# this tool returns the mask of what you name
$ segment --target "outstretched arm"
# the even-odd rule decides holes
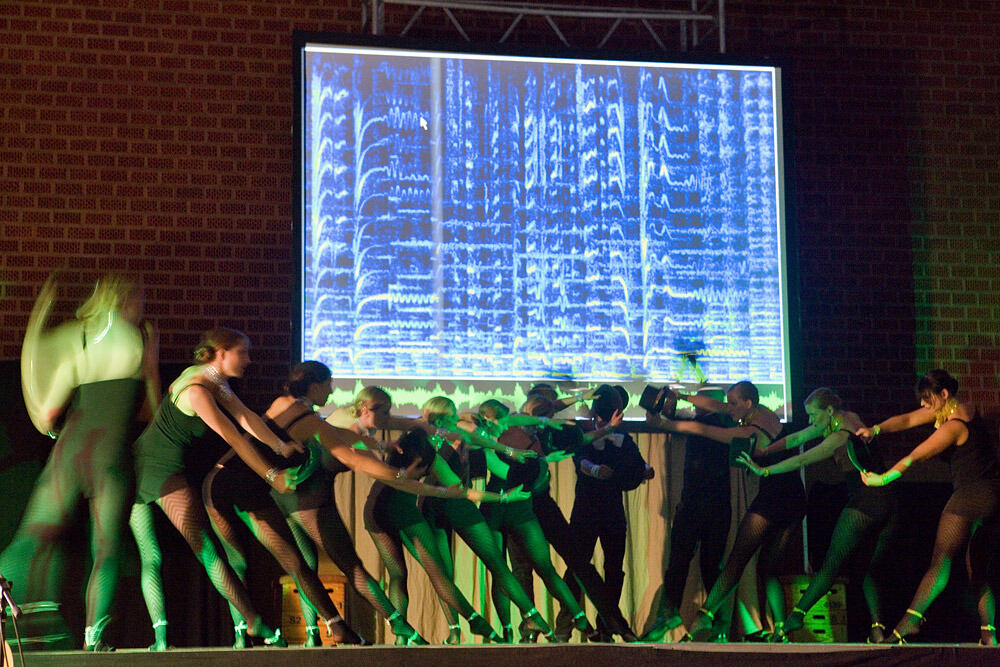
[[[287,457],[294,451],[305,452],[304,448],[300,443],[295,441],[285,442],[276,436],[265,424],[259,415],[247,408],[237,396],[231,392],[220,392],[218,399],[222,404],[244,429],[260,441],[272,448],[275,452]]]
[[[797,448],[812,440],[822,436],[823,430],[816,425],[811,425],[806,428],[779,439],[767,447],[757,449],[756,454],[759,456],[765,456],[783,451],[787,449],[792,449]]]
[[[276,471],[237,429],[230,419],[223,414],[209,390],[200,385],[194,384],[185,390],[184,396],[191,408],[207,425],[227,442],[241,459],[256,473],[281,493],[290,492],[287,482],[287,473],[283,471]]]
[[[677,399],[683,400],[704,411],[729,414],[729,404],[707,396],[699,394],[690,395],[677,393]]]
[[[554,401],[553,404],[554,412],[558,413],[570,407],[578,402],[592,400],[596,394],[596,388],[593,388],[586,391]]]
[[[763,432],[753,426],[731,427],[721,427],[704,424],[700,422],[663,419],[660,422],[660,428],[670,432],[690,434],[696,435],[727,444],[734,438],[748,438],[755,435],[759,438],[768,438]]]
[[[934,422],[935,414],[932,410],[922,407],[916,410],[889,418],[871,427],[864,427],[857,430],[857,435],[869,440],[881,433],[889,433],[903,431],[917,426]]]
[[[894,481],[907,471],[912,464],[929,459],[956,444],[968,435],[967,427],[963,422],[956,420],[950,420],[944,424],[885,473],[881,474],[871,473],[861,473],[862,481],[869,486],[884,486]]]
[[[829,458],[840,447],[846,444],[849,436],[844,430],[838,430],[827,437],[819,444],[803,453],[767,467],[759,467],[745,452],[740,454],[739,461],[752,472],[761,476],[786,473]]]

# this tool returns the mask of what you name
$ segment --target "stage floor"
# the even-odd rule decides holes
[[[441,667],[494,667],[500,665],[523,667],[585,666],[594,665],[641,667],[648,665],[724,665],[728,666],[813,665],[831,666],[850,665],[963,666],[1000,665],[1000,648],[985,648],[970,644],[923,644],[903,646],[870,646],[855,644],[802,644],[780,645],[730,643],[726,644],[630,644],[490,645],[400,647],[389,646],[304,649],[300,648],[235,650],[218,648],[196,649],[173,649],[162,654],[126,648],[109,654],[89,654],[81,651],[25,653],[25,665],[32,667],[100,667],[225,666],[254,667],[279,664],[283,667],[317,667],[323,665],[342,667],[411,667],[422,665]],[[15,654],[14,665],[20,665]]]

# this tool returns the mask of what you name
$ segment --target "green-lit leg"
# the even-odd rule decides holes
[[[154,635],[154,643],[148,648],[153,651],[167,650],[167,623],[165,607],[165,599],[162,580],[162,553],[155,533],[152,506],[141,503],[137,503],[132,506],[129,523],[139,551],[141,570],[140,583],[143,596],[152,624]]]

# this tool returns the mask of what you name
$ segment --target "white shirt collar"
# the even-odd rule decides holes
[[[611,433],[595,441],[593,444],[594,449],[598,451],[603,451],[605,447],[605,442],[610,442],[614,447],[621,448],[624,440],[624,434],[616,433]]]

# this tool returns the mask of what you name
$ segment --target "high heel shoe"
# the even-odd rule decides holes
[[[519,628],[521,636],[521,643],[535,643],[539,634],[544,635],[546,639],[549,643],[564,643],[554,632],[536,608],[531,608],[524,617]],[[579,627],[577,619],[580,614],[573,618],[575,628]],[[584,629],[589,625],[584,614]]]
[[[395,645],[427,645],[428,642],[422,638],[419,634],[406,620],[399,611],[394,611],[387,619],[390,625],[392,631],[396,638]]]
[[[244,621],[234,625],[234,639],[232,647],[235,649],[241,649],[252,648],[253,644],[249,634],[248,627],[245,621]]]
[[[712,624],[714,620],[714,613],[705,607],[701,607],[697,610],[701,618],[697,618],[692,626],[692,630],[688,632],[679,640],[681,643],[694,642],[704,642],[711,636],[712,628]],[[707,619],[707,626],[702,622],[702,618]]]
[[[306,626],[306,639],[302,646],[308,648],[315,647],[321,647],[323,643],[321,635],[317,625]]]
[[[154,634],[154,643],[148,647],[148,650],[153,652],[164,651],[168,649],[167,637],[166,630],[168,623],[166,620],[161,619],[153,623],[152,627]]]
[[[996,631],[996,627],[990,624],[980,625],[980,630],[981,636],[979,642],[980,646],[997,646]]]
[[[285,648],[288,646],[287,641],[282,637],[280,628],[276,628],[271,635],[263,638],[264,645],[268,647]]]
[[[793,607],[791,612],[784,621],[776,623],[774,631],[768,639],[769,643],[786,643],[790,642],[790,634],[802,628],[804,624],[805,611],[797,607]]]
[[[780,621],[775,624],[774,631],[768,636],[767,643],[789,643],[788,633],[786,630],[784,621]]]
[[[920,612],[909,607],[905,613],[903,618],[892,631],[891,635],[884,639],[882,643],[902,645],[907,644],[906,637],[917,634],[920,626],[924,623],[925,619],[924,615]],[[910,631],[906,631],[906,624],[904,624],[907,615],[911,616],[916,620],[912,624]],[[900,626],[904,631],[900,633]]]
[[[111,621],[111,617],[106,615],[96,621],[94,625],[85,627],[85,637],[84,650],[94,652],[114,652],[115,648],[106,643],[102,638],[103,632],[107,625]]]
[[[358,636],[350,626],[340,616],[336,616],[330,619],[323,619],[327,629],[327,636],[333,639],[334,644],[363,645],[366,643],[362,638]]]
[[[885,642],[886,634],[886,627],[878,621],[876,621],[871,624],[869,634],[866,643],[871,644],[879,644]]]
[[[656,618],[652,627],[638,639],[639,641],[653,643],[658,643],[662,641],[666,633],[678,627],[682,624],[683,620],[675,608],[670,608],[666,609],[661,609]]]
[[[274,647],[287,647],[287,642],[282,638],[280,628],[272,629],[264,623],[262,619],[258,615],[251,629],[246,622],[242,622],[235,626],[236,634],[236,640],[234,643],[234,648],[248,648],[253,646],[251,637],[257,638],[261,640],[265,646]],[[243,645],[237,646],[242,641]]]
[[[473,612],[467,619],[470,627],[470,631],[474,634],[484,637],[486,641],[499,643],[502,642],[502,638],[479,613]]]
[[[457,645],[461,644],[462,637],[461,634],[461,628],[459,624],[448,624],[449,633],[444,643],[447,645]]]

